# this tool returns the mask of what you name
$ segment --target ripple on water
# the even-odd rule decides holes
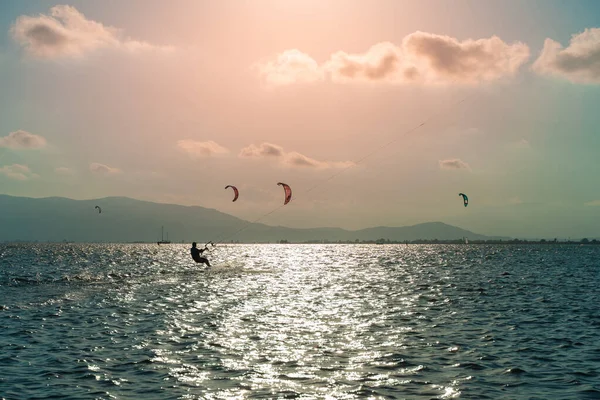
[[[199,268],[189,260],[187,245],[126,245],[24,244],[0,246],[0,350],[0,395],[9,398],[67,396],[75,398],[294,398],[298,397],[337,398],[599,398],[600,343],[597,336],[600,273],[596,265],[600,250],[597,246],[353,245],[228,245],[215,248],[210,257],[213,269]]]

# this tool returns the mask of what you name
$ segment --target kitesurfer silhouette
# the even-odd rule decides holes
[[[211,266],[208,259],[207,258],[202,256],[202,254],[206,249],[207,251],[207,247],[200,249],[196,248],[197,244],[198,243],[194,242],[192,244],[192,248],[190,249],[193,260],[197,263],[201,263],[205,264],[209,267]]]

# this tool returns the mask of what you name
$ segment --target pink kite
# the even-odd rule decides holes
[[[280,182],[276,184],[282,186],[283,186],[285,193],[285,198],[284,205],[288,204],[288,203],[291,199],[292,196],[292,192],[290,186],[284,183]]]

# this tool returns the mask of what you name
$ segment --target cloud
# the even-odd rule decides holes
[[[567,48],[563,48],[561,44],[551,39],[547,38],[544,43],[544,46],[539,57],[533,64],[532,69],[536,72],[541,75],[561,77],[575,83],[600,83],[600,28],[585,29],[582,33],[573,35]]]
[[[420,65],[424,60],[426,67],[418,66],[425,74],[429,74],[431,80],[451,81],[455,80],[459,82],[468,83],[495,80],[507,76],[513,76],[527,60],[530,54],[528,46],[520,42],[509,45],[496,36],[488,38],[475,40],[469,39],[461,42],[452,37],[421,32],[416,32],[403,39],[403,50],[410,58],[416,60]]]
[[[46,145],[46,140],[44,137],[37,135],[21,130],[14,131],[8,134],[10,135],[0,138],[0,148],[3,147],[14,149],[32,149],[41,148]]]
[[[359,82],[381,82],[399,84],[428,84],[453,83],[472,84],[514,76],[529,57],[529,47],[521,42],[508,44],[496,36],[475,40],[470,39],[462,41],[451,37],[417,31],[405,37],[399,45],[389,42],[376,43],[364,53],[352,54],[341,51],[333,53],[326,62],[319,66],[315,60],[298,50],[287,50],[280,54],[272,61],[262,64],[261,72],[270,83],[279,85],[318,81],[327,76],[334,82],[340,83]]]
[[[291,152],[286,154],[283,160],[283,163],[293,167],[321,168],[327,165],[327,163],[321,162],[296,152]]]
[[[588,202],[584,203],[585,206],[592,206],[596,207],[596,206],[600,207],[600,200],[595,200]]]
[[[279,157],[285,155],[282,147],[269,143],[265,142],[259,146],[255,146],[254,143],[247,147],[242,149],[239,154],[239,157],[251,157],[255,158],[266,157]]]
[[[260,73],[267,83],[275,85],[287,85],[295,83],[306,83],[318,81],[324,78],[323,72],[316,61],[306,54],[296,49],[285,50],[273,60],[257,65]]]
[[[439,160],[439,165],[441,169],[452,170],[465,169],[470,170],[470,166],[465,162],[459,159],[450,159],[446,160]]]
[[[112,27],[105,26],[101,23],[88,19],[74,7],[66,5],[56,5],[51,8],[49,14],[41,14],[37,16],[19,16],[11,28],[12,38],[23,47],[29,55],[38,58],[50,59],[64,57],[78,57],[101,48],[113,48],[131,52],[151,50],[173,50],[169,47],[155,46],[149,43],[121,37],[120,30]]]
[[[15,164],[11,165],[0,167],[0,174],[5,176],[11,179],[16,180],[23,181],[39,177],[39,175],[32,173],[28,166],[19,164]]]
[[[372,46],[366,53],[360,54],[348,54],[342,51],[339,51],[331,55],[330,60],[325,63],[324,68],[331,76],[332,80],[342,82],[357,80],[372,81],[395,80],[402,79],[403,76],[411,80],[416,72],[409,66],[403,69],[401,51],[393,43],[385,42]]]
[[[203,142],[191,140],[179,140],[177,143],[177,147],[182,151],[193,157],[209,157],[214,155],[223,154],[229,153],[229,150],[213,141],[209,141]]]
[[[306,156],[297,152],[290,152],[286,153],[282,161],[284,165],[295,167],[313,168],[317,169],[338,168],[346,168],[355,164],[352,162],[339,162],[319,161]]]
[[[106,165],[94,162],[90,164],[90,171],[95,174],[107,176],[119,174],[121,173],[121,170],[117,168],[110,167]]]
[[[75,172],[71,169],[67,167],[58,167],[54,170],[56,174],[64,176],[71,176],[75,174]]]
[[[319,161],[294,151],[286,153],[282,147],[274,144],[264,142],[261,145],[257,146],[253,144],[241,150],[237,157],[244,158],[264,159],[268,158],[277,159],[283,166],[305,168],[323,169],[332,168],[346,168],[355,164],[349,161],[343,162]]]

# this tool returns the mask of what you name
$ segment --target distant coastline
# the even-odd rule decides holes
[[[598,244],[599,238],[587,238],[571,240],[564,236],[560,239],[518,239],[513,236],[488,236],[438,221],[421,223],[408,226],[379,226],[354,230],[332,227],[297,228],[269,225],[247,221],[219,211],[198,206],[157,203],[121,197],[111,197],[88,200],[76,200],[58,197],[46,198],[35,198],[0,195],[0,209],[5,210],[0,215],[0,243],[12,242],[49,243],[156,243],[163,240],[162,232],[167,230],[172,234],[166,238],[175,244],[196,242],[205,243],[211,241],[225,243],[293,243],[386,244],[550,244],[554,243],[569,244]],[[96,211],[95,206],[102,207],[102,214]]]

